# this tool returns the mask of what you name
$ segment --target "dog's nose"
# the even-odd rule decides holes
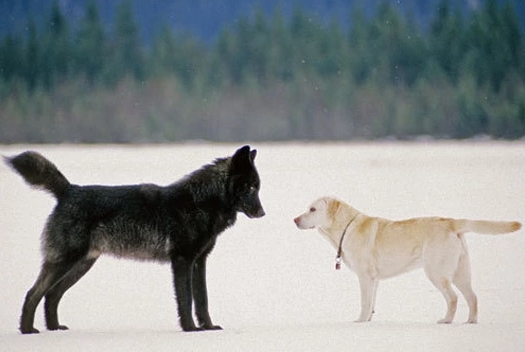
[[[297,218],[293,218],[295,219],[293,220],[296,225],[299,223],[299,217],[295,217]]]

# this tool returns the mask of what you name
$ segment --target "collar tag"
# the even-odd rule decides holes
[[[335,268],[336,270],[340,270],[341,266],[342,258],[339,256],[337,256],[335,260],[336,260]]]

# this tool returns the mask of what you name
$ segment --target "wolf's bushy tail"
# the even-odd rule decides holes
[[[22,176],[26,182],[32,186],[48,191],[54,195],[59,200],[65,195],[71,184],[53,163],[38,153],[33,151],[28,151],[13,157],[4,157],[6,163]]]
[[[511,221],[496,221],[474,220],[454,220],[454,230],[459,233],[472,232],[483,234],[493,234],[491,235],[503,234],[513,232],[519,230],[522,226],[521,222]]]

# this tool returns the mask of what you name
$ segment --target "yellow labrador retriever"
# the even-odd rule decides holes
[[[468,252],[464,234],[469,231],[485,234],[501,234],[520,230],[521,224],[517,222],[463,220],[435,217],[416,218],[400,221],[394,221],[365,215],[349,205],[337,199],[325,197],[314,201],[309,209],[293,220],[299,229],[317,229],[337,250],[336,269],[341,260],[358,275],[361,293],[361,312],[357,322],[369,322],[373,312],[377,287],[379,280],[395,276],[422,266],[427,276],[443,295],[447,304],[446,316],[437,323],[449,323],[453,321],[457,306],[457,296],[452,287],[453,283],[461,292],[469,305],[469,315],[467,323],[477,323],[477,298],[471,287],[471,276]]]

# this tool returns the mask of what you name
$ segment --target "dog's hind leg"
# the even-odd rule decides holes
[[[75,265],[66,276],[52,287],[50,289],[45,296],[45,304],[44,304],[46,324],[48,330],[68,330],[67,326],[59,324],[58,314],[57,312],[59,303],[65,292],[82,278],[91,268],[97,259],[98,258],[91,258],[89,259],[84,259],[75,264]]]
[[[445,318],[438,320],[438,323],[447,324],[452,323],[457,309],[457,296],[452,287],[452,281],[457,270],[462,250],[461,239],[455,234],[449,234],[448,236],[437,241],[426,245],[423,250],[423,266],[425,273],[434,286],[440,291],[446,300],[447,310]]]
[[[36,308],[44,295],[48,292],[51,287],[59,282],[69,271],[73,266],[75,262],[59,263],[44,262],[39,275],[35,283],[26,295],[22,310],[22,314],[20,324],[20,331],[24,334],[38,333],[39,331],[33,327]]]
[[[195,331],[204,330],[201,328],[197,328],[192,317],[192,281],[193,261],[187,258],[180,256],[174,256],[172,259],[172,267],[174,278],[175,291],[178,309],[178,313],[181,327],[185,331]]]
[[[192,283],[193,287],[193,293],[196,315],[200,326],[207,330],[221,330],[221,327],[212,323],[209,313],[208,306],[208,300],[206,278],[206,266],[207,254],[203,254],[196,262],[194,266]]]
[[[454,276],[453,281],[454,284],[460,291],[465,298],[469,307],[469,314],[468,319],[465,323],[473,324],[477,323],[478,310],[477,301],[477,295],[473,292],[471,284],[471,276],[470,265],[469,261],[468,252],[464,252],[460,257],[457,270]]]
[[[457,295],[452,288],[451,282],[447,277],[442,277],[429,276],[430,281],[434,284],[437,289],[441,292],[445,299],[447,304],[447,313],[443,319],[438,320],[438,323],[443,324],[449,324],[453,321],[457,308]]]
[[[447,311],[445,317],[437,321],[442,324],[449,324],[453,321],[457,308],[457,295],[452,288],[452,283],[451,283],[454,272],[457,265],[458,258],[426,258],[427,261],[424,264],[424,269],[427,276],[434,286],[441,292],[445,299],[447,306]],[[455,263],[450,266],[454,261]],[[454,269],[451,269],[453,265]]]

